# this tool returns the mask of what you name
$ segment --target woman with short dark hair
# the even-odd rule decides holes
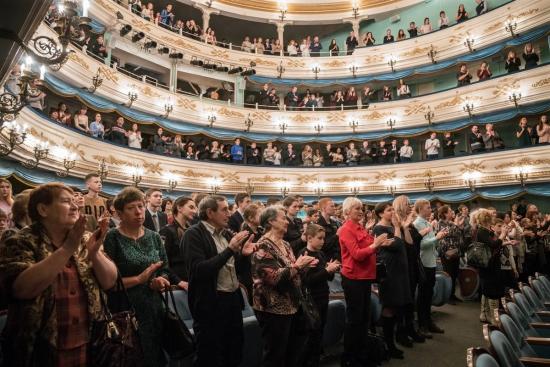
[[[163,291],[170,286],[168,263],[166,252],[159,234],[144,227],[145,213],[145,201],[143,193],[135,187],[126,187],[115,197],[114,206],[120,218],[119,226],[110,230],[106,237],[104,247],[106,253],[116,264],[131,302],[136,311],[136,315],[139,325],[139,334],[144,356],[144,365],[148,367],[165,365],[165,358],[161,343],[163,305],[158,293]]]
[[[450,275],[452,283],[451,290],[450,303],[453,304],[459,300],[455,295],[455,289],[457,276],[458,276],[461,253],[464,246],[464,237],[463,230],[465,218],[463,216],[457,217],[455,223],[455,212],[447,205],[443,205],[438,210],[438,215],[439,219],[438,226],[438,230],[446,229],[448,234],[448,235],[440,239],[438,244],[439,248],[439,252],[444,271]]]
[[[27,366],[38,360],[41,366],[86,366],[90,357],[88,351],[92,322],[102,318],[100,295],[101,289],[108,289],[114,286],[116,279],[116,266],[100,249],[108,226],[108,218],[103,219],[98,230],[90,236],[85,235],[86,217],[79,213],[78,206],[74,203],[72,189],[61,183],[48,183],[37,187],[30,193],[28,207],[29,216],[33,223],[5,241],[5,245],[0,248],[0,271],[5,289],[9,290],[9,312],[2,351],[6,353],[4,362],[10,366]]]

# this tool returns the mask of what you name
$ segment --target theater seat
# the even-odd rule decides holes
[[[500,366],[496,359],[485,349],[480,347],[472,347],[467,349],[467,367],[500,367]]]
[[[178,314],[192,333],[193,333],[192,326],[193,328],[193,319],[190,311],[188,299],[188,295],[187,291],[183,290],[176,290],[173,291],[176,307]],[[172,306],[169,302],[169,304],[172,309]]]
[[[436,281],[434,287],[434,291],[432,299],[432,305],[438,307],[443,305],[447,303],[451,295],[452,282],[451,278],[448,273],[439,270],[436,274]]]
[[[516,304],[511,302],[503,303],[503,306],[506,312],[515,322],[520,328],[522,328],[525,335],[530,336],[550,337],[550,324],[542,323],[533,323],[528,317]]]
[[[526,285],[522,284],[520,284],[520,289],[534,309],[538,311],[543,311],[548,310],[547,306],[544,303],[534,290],[530,287]]]
[[[263,343],[260,326],[255,316],[254,311],[250,304],[249,304],[245,289],[241,286],[241,290],[244,302],[244,308],[242,312],[243,318],[243,330],[244,336],[243,355],[243,359],[239,367],[258,367],[261,363],[263,347]]]
[[[533,357],[550,358],[550,339],[548,338],[535,337],[527,335],[521,327],[507,314],[496,315],[496,321],[498,326],[506,335],[511,344],[513,344],[516,348],[520,350],[520,356]]]
[[[341,300],[330,300],[328,306],[327,321],[323,333],[323,346],[326,347],[332,346],[338,343],[342,339],[344,331],[345,325],[345,313],[346,309],[345,302]]]
[[[536,310],[522,293],[516,292],[512,294],[512,299],[529,318],[533,322],[546,322],[550,321],[550,311],[542,311]]]
[[[550,290],[547,289],[544,284],[541,280],[532,278],[530,276],[529,281],[533,289],[537,294],[540,299],[544,302],[549,302],[550,300]]]

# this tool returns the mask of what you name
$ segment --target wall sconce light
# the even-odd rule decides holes
[[[76,155],[73,153],[68,153],[63,159],[63,165],[65,170],[63,171],[57,171],[56,174],[59,177],[67,177],[69,174],[70,170],[74,168],[76,165]]]
[[[356,20],[359,14],[359,9],[358,2],[355,0],[353,1],[352,2],[352,8],[353,16]]]
[[[393,119],[391,118],[387,120],[387,124],[390,128],[391,131],[393,131],[393,129],[396,123],[396,119]]]
[[[134,101],[135,102],[138,98],[138,95],[136,91],[134,90],[130,90],[128,93],[128,99],[129,97],[128,105],[129,109],[132,105]]]
[[[283,61],[281,61],[279,65],[278,64],[276,71],[277,69],[278,75],[278,79],[281,79],[282,77],[282,75],[285,71],[285,69],[283,65]]]
[[[168,118],[169,114],[172,112],[174,107],[172,103],[170,102],[166,102],[164,106],[165,114],[163,116],[164,118]]]
[[[529,175],[530,167],[526,166],[519,166],[514,170],[516,171],[515,178],[519,181],[521,186],[524,187],[529,177]]]
[[[518,102],[520,101],[522,97],[521,93],[516,94],[514,91],[509,97],[510,102],[513,102],[516,108],[520,107],[519,106]]]
[[[425,114],[424,117],[428,122],[430,126],[434,117],[434,113],[428,105],[428,110]]]
[[[395,185],[389,184],[391,185],[387,185],[386,187],[387,191],[392,195],[393,198],[395,195],[397,190],[397,186]]]
[[[17,147],[23,144],[26,139],[27,127],[19,125],[15,120],[10,122],[6,122],[0,126],[0,135],[3,129],[7,129],[8,135],[8,143],[0,143],[0,158],[9,155]]]
[[[433,46],[434,45],[430,45],[430,51],[428,53],[429,58],[430,58],[432,63],[435,64],[437,64],[437,60],[435,58],[438,52],[437,51]]]
[[[432,178],[431,175],[428,175],[428,178],[424,181],[424,185],[427,190],[431,193],[433,192],[435,185],[435,183]]]
[[[130,167],[127,169],[129,174],[131,175],[132,182],[133,182],[135,187],[138,187],[139,183],[142,181],[143,175],[143,169],[137,165]]]
[[[517,28],[517,23],[515,20],[511,19],[505,23],[505,30],[511,34],[511,37],[517,37],[520,35],[515,33],[515,32]]]
[[[290,192],[290,185],[288,181],[280,181],[275,185],[277,185],[281,194],[283,198],[287,196]]]
[[[288,11],[288,8],[286,2],[282,1],[280,2],[279,3],[279,10],[280,14],[279,17],[281,21],[285,21],[284,20]]]
[[[247,117],[244,122],[244,123],[246,127],[245,132],[249,132],[251,127],[252,127],[254,123],[250,116],[250,112]]]
[[[214,112],[212,111],[208,114],[207,119],[209,122],[209,124],[207,126],[210,128],[212,128],[213,124],[216,122],[217,118]]]
[[[255,186],[251,183],[251,179],[249,177],[247,180],[247,185],[245,187],[245,192],[250,196],[252,195],[255,190]]]
[[[319,123],[314,126],[314,129],[317,133],[318,136],[324,128],[324,126],[320,123]]]
[[[358,70],[358,66],[354,64],[351,64],[349,68],[349,69],[353,76],[353,78],[356,78],[356,73]]]
[[[315,74],[315,78],[316,80],[318,79],[318,75],[320,71],[320,69],[319,65],[314,65],[311,70],[313,70],[311,71]]]
[[[41,160],[46,159],[49,153],[49,144],[48,142],[40,141],[35,145],[33,154],[34,158],[22,163],[22,164],[25,168],[32,169],[36,168]]]
[[[97,172],[101,180],[102,181],[103,181],[107,178],[108,174],[108,169],[104,158],[103,157],[99,163],[98,170]]]
[[[468,113],[469,118],[472,119],[474,115],[473,112],[474,108],[474,104],[470,102],[468,102],[463,106],[463,110]]]
[[[96,75],[92,77],[92,86],[88,88],[88,90],[90,93],[94,93],[98,87],[99,88],[102,84],[103,82],[103,78],[101,78],[101,73],[99,67],[96,74]]]
[[[355,120],[353,120],[349,122],[350,129],[351,127],[354,135],[356,133],[356,129],[359,125],[359,122]]]
[[[391,56],[390,57],[389,61],[388,59],[388,64],[390,67],[392,72],[395,72],[395,66],[397,62],[397,60]]]
[[[362,184],[358,181],[349,181],[348,184],[350,192],[353,196],[357,196],[360,192]]]
[[[288,128],[288,124],[285,122],[279,124],[279,128],[281,129],[282,133],[282,135],[284,135],[287,128]]]
[[[214,178],[209,179],[208,182],[207,182],[210,189],[211,194],[215,195],[216,194],[218,193],[221,188],[221,181],[217,178],[214,177]]]
[[[480,175],[478,171],[469,172],[471,171],[464,173],[463,177],[464,183],[469,188],[471,192],[475,192],[476,190],[477,179],[478,179]]]
[[[469,37],[467,37],[464,43],[464,45],[468,48],[470,52],[474,52],[476,50],[473,47],[475,40],[473,38]]]

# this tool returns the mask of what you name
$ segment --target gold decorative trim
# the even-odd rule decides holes
[[[229,51],[223,50],[222,50],[215,49],[211,50],[210,54],[215,57],[226,58],[228,59],[230,56],[228,52]]]
[[[301,122],[306,122],[311,121],[311,117],[302,115],[303,114],[298,114],[294,116],[293,115],[292,121],[300,123]]]
[[[419,113],[423,113],[425,112],[427,108],[424,103],[417,101],[414,102],[409,104],[406,109],[405,111],[405,115],[408,116]]]
[[[114,83],[118,83],[119,80],[118,73],[115,69],[113,69],[102,66],[98,68],[98,74],[103,75],[105,79],[109,80]]]
[[[73,61],[79,65],[83,68],[87,70],[90,70],[90,67],[88,63],[81,57],[77,54],[73,52],[71,52],[68,57],[69,59],[69,60]]]
[[[533,159],[526,157],[524,157],[514,162],[509,162],[501,164],[495,167],[497,169],[509,168],[519,166],[531,166],[546,165],[550,165],[550,159]]]
[[[345,61],[339,60],[333,60],[329,62],[323,64],[323,66],[334,68],[345,66],[347,64]]]
[[[465,172],[483,172],[485,169],[485,167],[482,162],[478,163],[463,164],[463,167],[459,169],[462,173]]]
[[[262,111],[256,111],[251,114],[251,118],[254,120],[265,121],[270,121],[272,120],[272,116],[270,113]]]
[[[335,2],[322,4],[317,3],[313,4],[307,3],[287,3],[288,13],[315,14],[343,12],[352,12],[351,2],[347,1],[333,1]],[[277,1],[251,0],[218,0],[219,3],[235,7],[249,9],[258,11],[279,13],[279,5]],[[358,7],[362,9],[391,5],[392,4],[396,6],[401,1],[397,0],[358,0]]]
[[[231,118],[244,118],[244,114],[241,113],[236,111],[231,110],[226,107],[222,107],[217,110],[217,114]]]
[[[194,111],[196,111],[196,104],[191,100],[190,99],[179,96],[178,95],[177,102],[177,106],[180,107]]]
[[[241,58],[237,61],[244,63],[249,64],[252,62],[256,64],[256,65],[269,66],[276,66],[278,65],[276,62],[264,59],[258,57],[254,59],[245,58]]]
[[[411,50],[401,54],[401,56],[410,57],[416,56],[419,55],[424,55],[428,53],[430,51],[431,47],[432,46],[428,46],[426,47],[417,47]]]
[[[426,171],[419,173],[415,173],[404,176],[406,178],[414,178],[433,177],[445,175],[448,175],[452,172],[445,170],[435,170],[427,169]]]
[[[550,77],[547,78],[543,79],[542,79],[532,84],[532,87],[535,88],[539,88],[547,85],[550,84]]]
[[[231,172],[225,171],[221,173],[220,178],[223,182],[228,182],[239,183],[240,178],[236,172]]]
[[[291,59],[286,61],[286,66],[289,67],[296,68],[300,68],[305,67],[305,63],[301,60],[297,59]]]
[[[514,78],[505,78],[498,84],[494,87],[495,89],[492,93],[494,98],[499,97],[504,95],[506,96],[510,94],[510,92],[518,90],[520,88],[519,81],[518,79]]]
[[[143,93],[143,95],[150,97],[161,97],[161,95],[159,94],[149,86],[143,86],[145,87],[141,88],[141,93]]]

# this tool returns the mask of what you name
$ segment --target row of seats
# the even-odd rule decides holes
[[[509,297],[502,298],[502,304],[504,311],[500,310],[495,311],[496,326],[484,325],[483,334],[489,349],[479,348],[469,348],[467,352],[468,367],[512,367],[535,366],[550,366],[550,280],[545,276],[537,274],[535,278],[529,277],[529,285],[519,284],[520,291],[510,290]]]

